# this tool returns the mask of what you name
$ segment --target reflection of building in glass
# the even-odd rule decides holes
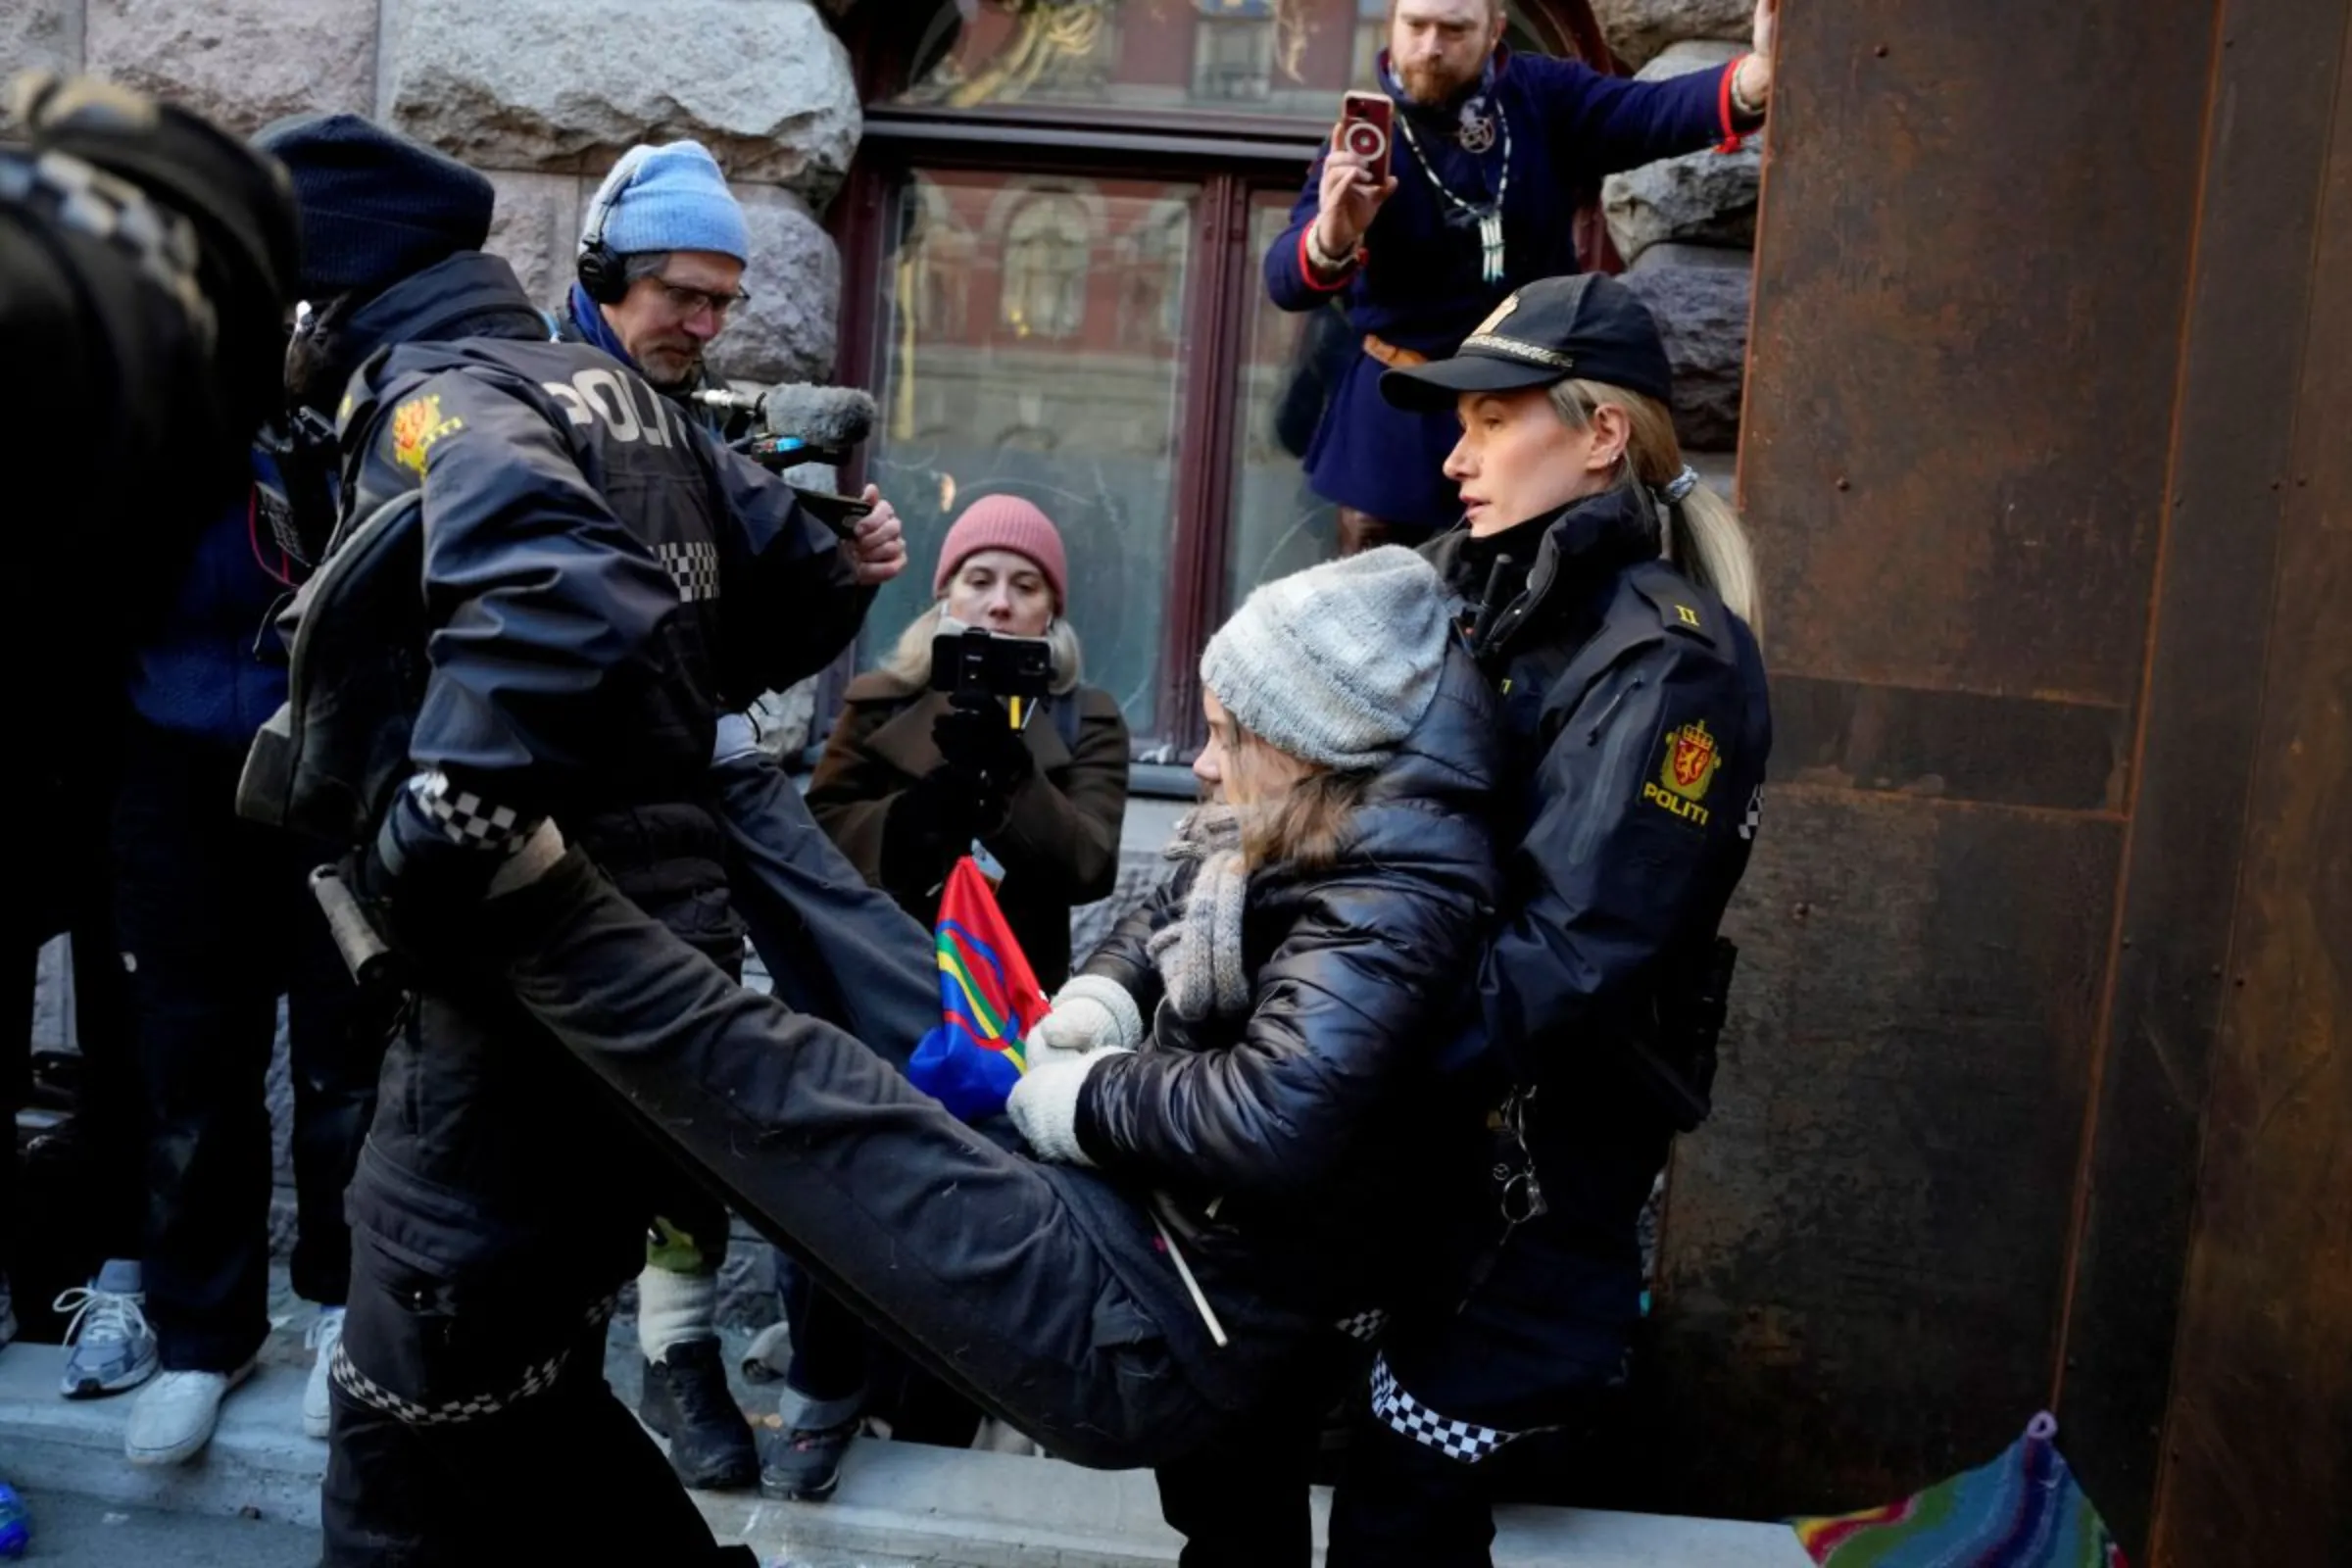
[[[1265,99],[1271,91],[1275,57],[1274,22],[1270,0],[1199,0],[1200,14],[1195,35],[1194,98],[1205,101],[1253,101]]]
[[[1079,105],[1144,114],[1202,110],[1242,111],[1328,122],[1339,91],[1372,84],[1372,60],[1385,36],[1386,0],[935,0],[917,58],[932,61],[902,103],[961,108],[989,105]]]
[[[1028,198],[1013,214],[1004,231],[1001,315],[1004,323],[1021,337],[1066,338],[1077,334],[1085,321],[1091,247],[1090,226],[1085,209],[1075,197],[1064,193],[1042,193]]]
[[[1157,202],[1117,245],[1119,264],[1115,271],[1120,297],[1116,314],[1119,343],[1130,348],[1174,343],[1184,330],[1186,263],[1193,239],[1193,214],[1183,202]]]

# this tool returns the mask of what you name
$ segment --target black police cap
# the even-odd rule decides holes
[[[1545,386],[1571,377],[1619,387],[1666,403],[1671,397],[1671,370],[1655,321],[1642,302],[1621,282],[1601,274],[1582,273],[1535,281],[1511,293],[1465,340],[1452,358],[1384,372],[1379,388],[1392,406],[1417,413],[1450,409],[1461,393],[1497,392]]]

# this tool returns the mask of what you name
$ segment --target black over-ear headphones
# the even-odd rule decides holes
[[[615,305],[626,295],[629,286],[622,258],[606,244],[605,231],[612,211],[635,178],[638,169],[653,149],[640,145],[625,153],[590,207],[576,261],[576,276],[587,296],[598,305]]]

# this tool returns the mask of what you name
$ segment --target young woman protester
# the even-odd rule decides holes
[[[1099,1467],[1231,1465],[1263,1447],[1269,1408],[1301,1437],[1294,1500],[1264,1560],[1305,1553],[1304,1446],[1314,1427],[1284,1402],[1315,1352],[1416,1283],[1396,1262],[1483,1178],[1483,1108],[1438,1082],[1436,1053],[1499,892],[1487,832],[1496,725],[1488,692],[1450,626],[1438,573],[1412,553],[1391,548],[1319,566],[1261,588],[1214,639],[1203,662],[1204,706],[1216,739],[1200,767],[1228,796],[1182,834],[1178,874],[1070,985],[1038,1032],[1009,1111],[1041,1159],[1010,1153],[956,1119],[850,1036],[746,990],[618,896],[583,857],[528,852],[463,950],[504,963],[516,997],[660,1133],[855,1309],[942,1379],[1061,1457]]]

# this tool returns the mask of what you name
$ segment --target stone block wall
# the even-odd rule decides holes
[[[569,282],[571,258],[588,198],[622,149],[639,140],[700,139],[713,151],[749,211],[756,252],[744,282],[753,299],[714,346],[710,360],[721,375],[750,380],[823,379],[833,368],[841,265],[816,214],[841,183],[862,126],[849,54],[809,0],[680,0],[655,7],[606,0],[13,0],[0,10],[0,77],[31,66],[89,71],[196,109],[242,134],[289,113],[338,109],[378,117],[488,172],[500,196],[489,248],[508,258],[536,301],[553,305]]]
[[[1660,161],[1607,179],[1601,203],[1613,241],[1628,267],[1625,278],[1659,318],[1676,377],[1678,432],[1687,448],[1727,453],[1737,445],[1749,312],[1751,262],[1762,163],[1762,136],[1750,136],[1737,152],[1707,150]],[[1615,53],[1638,69],[1637,79],[1657,80],[1720,68],[1751,47],[1751,0],[1596,0],[1594,9]]]

